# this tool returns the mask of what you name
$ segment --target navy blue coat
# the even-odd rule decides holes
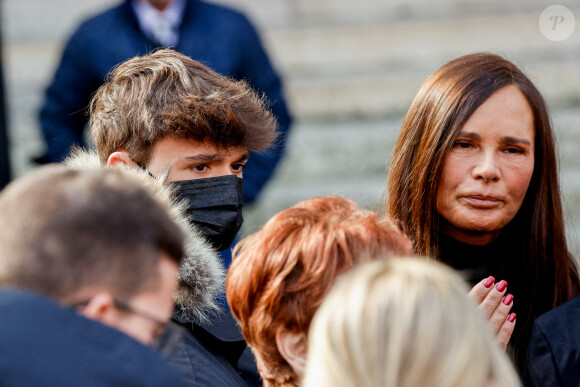
[[[123,3],[83,22],[68,41],[53,80],[46,93],[45,102],[40,115],[41,128],[47,147],[45,156],[40,158],[40,162],[60,162],[67,156],[72,145],[84,145],[83,132],[87,119],[86,110],[91,95],[104,81],[106,76],[114,66],[134,56],[146,54],[157,46],[141,32],[130,0],[125,0]],[[291,120],[283,97],[280,79],[269,60],[256,31],[245,16],[238,12],[216,5],[197,0],[186,0],[187,2],[179,31],[181,40],[173,48],[223,74],[233,78],[247,80],[256,91],[265,93],[271,104],[271,108],[277,119],[281,138],[276,148],[264,154],[253,154],[244,173],[244,197],[246,205],[253,201],[272,174],[282,155]]]
[[[154,351],[119,331],[80,316],[74,311],[63,308],[51,301],[35,294],[0,287],[0,385],[4,387],[19,386],[182,386],[183,382]]]
[[[526,363],[523,374],[523,382],[525,386],[542,387],[548,386],[553,387],[580,387],[580,296],[579,296],[542,315],[535,321],[528,347]]]

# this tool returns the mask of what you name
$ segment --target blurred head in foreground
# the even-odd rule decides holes
[[[178,268],[183,256],[183,236],[181,228],[173,221],[165,204],[158,200],[139,182],[120,170],[109,169],[91,170],[76,170],[60,166],[47,166],[34,171],[9,185],[0,196],[0,285],[32,291],[54,300],[64,306],[71,306],[87,317],[117,329],[145,344],[153,344],[163,332],[173,310],[173,294],[177,287]]]
[[[412,258],[393,258],[361,265],[339,279],[315,315],[309,334],[309,354],[303,386],[326,386],[413,387],[417,386],[434,387],[472,386],[477,387],[511,387],[520,385],[518,378],[506,355],[501,351],[481,314],[467,296],[468,288],[459,275],[441,264]]]

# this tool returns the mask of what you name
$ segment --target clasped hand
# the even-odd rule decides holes
[[[513,303],[513,295],[507,293],[507,282],[504,280],[495,283],[495,278],[490,276],[474,286],[468,295],[477,303],[478,307],[488,320],[492,329],[501,348],[505,350],[514,330],[516,317],[515,313],[510,313]]]

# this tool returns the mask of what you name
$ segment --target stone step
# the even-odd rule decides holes
[[[451,58],[475,51],[494,51],[518,63],[534,80],[545,95],[551,108],[559,112],[567,107],[580,105],[580,33],[563,42],[551,42],[541,35],[538,28],[538,16],[547,5],[543,0],[390,0],[218,0],[223,3],[245,10],[262,31],[263,38],[275,63],[284,76],[289,103],[297,122],[289,149],[289,154],[276,180],[267,189],[265,204],[270,210],[260,212],[268,215],[308,196],[332,193],[353,197],[364,205],[375,206],[384,185],[384,164],[403,116],[421,84],[434,70]],[[50,80],[61,52],[63,41],[83,18],[120,0],[3,0],[2,26],[5,40],[5,64],[15,175],[20,175],[31,168],[28,159],[42,149],[36,118],[44,89]],[[564,139],[562,153],[571,157],[563,174],[564,182],[572,192],[580,192],[574,183],[578,177],[570,172],[580,165],[577,159],[579,139],[572,139],[569,134]],[[577,1],[559,1],[579,15]],[[578,131],[571,121],[566,127],[569,132]],[[580,209],[580,195],[574,202]]]
[[[245,12],[263,31],[276,30],[292,30],[316,27],[327,28],[337,26],[364,26],[370,24],[378,24],[436,20],[441,21],[460,20],[467,21],[474,17],[508,17],[529,13],[539,14],[548,4],[543,0],[519,0],[515,1],[495,0],[482,1],[471,0],[317,0],[207,0]],[[7,21],[17,20],[17,23],[9,23],[5,29],[6,37],[10,40],[26,41],[31,40],[46,41],[63,39],[84,18],[94,13],[118,3],[123,0],[3,0],[3,8]],[[567,6],[574,11],[579,7],[576,0],[562,0],[558,3]]]
[[[331,29],[321,28],[269,33],[265,35],[269,50],[286,80],[286,90],[294,115],[300,120],[333,120],[364,116],[378,117],[406,109],[420,85],[431,72],[449,59],[469,52],[490,50],[507,56],[527,70],[532,78],[542,79],[541,86],[551,104],[567,106],[578,102],[580,54],[578,36],[558,43],[545,39],[536,27],[534,14],[514,18],[481,18],[471,20],[469,29],[459,21],[442,23],[438,22],[403,23],[350,28],[343,27]],[[49,81],[61,51],[60,42],[7,42],[6,49],[8,83],[19,89],[26,84],[35,85],[39,93]],[[503,27],[484,34],[484,30],[494,23]]]
[[[549,5],[543,0],[521,0],[515,1],[493,0],[484,1],[472,0],[316,0],[215,0],[215,2],[230,6],[244,11],[259,25],[265,30],[294,29],[300,29],[306,27],[326,27],[339,25],[358,26],[370,24],[412,21],[417,20],[438,20],[442,21],[457,20],[467,20],[471,18],[484,16],[503,17],[532,12],[538,15]],[[565,0],[557,3],[573,9],[578,6],[576,0]]]
[[[5,41],[16,43],[23,42],[59,42],[68,37],[73,30],[83,19],[108,7],[119,2],[118,0],[30,0],[2,0],[2,24]]]

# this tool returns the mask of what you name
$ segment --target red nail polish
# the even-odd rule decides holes
[[[483,283],[484,287],[489,288],[492,286],[495,281],[495,278],[492,276],[491,276],[487,278],[487,280]]]
[[[508,317],[508,321],[511,323],[513,323],[514,322],[516,318],[516,314],[515,313],[511,313]]]
[[[506,289],[508,284],[505,280],[501,280],[496,286],[497,291],[502,292]]]
[[[513,298],[514,298],[512,294],[509,294],[504,298],[503,303],[506,305],[510,305],[511,301],[512,303]]]

